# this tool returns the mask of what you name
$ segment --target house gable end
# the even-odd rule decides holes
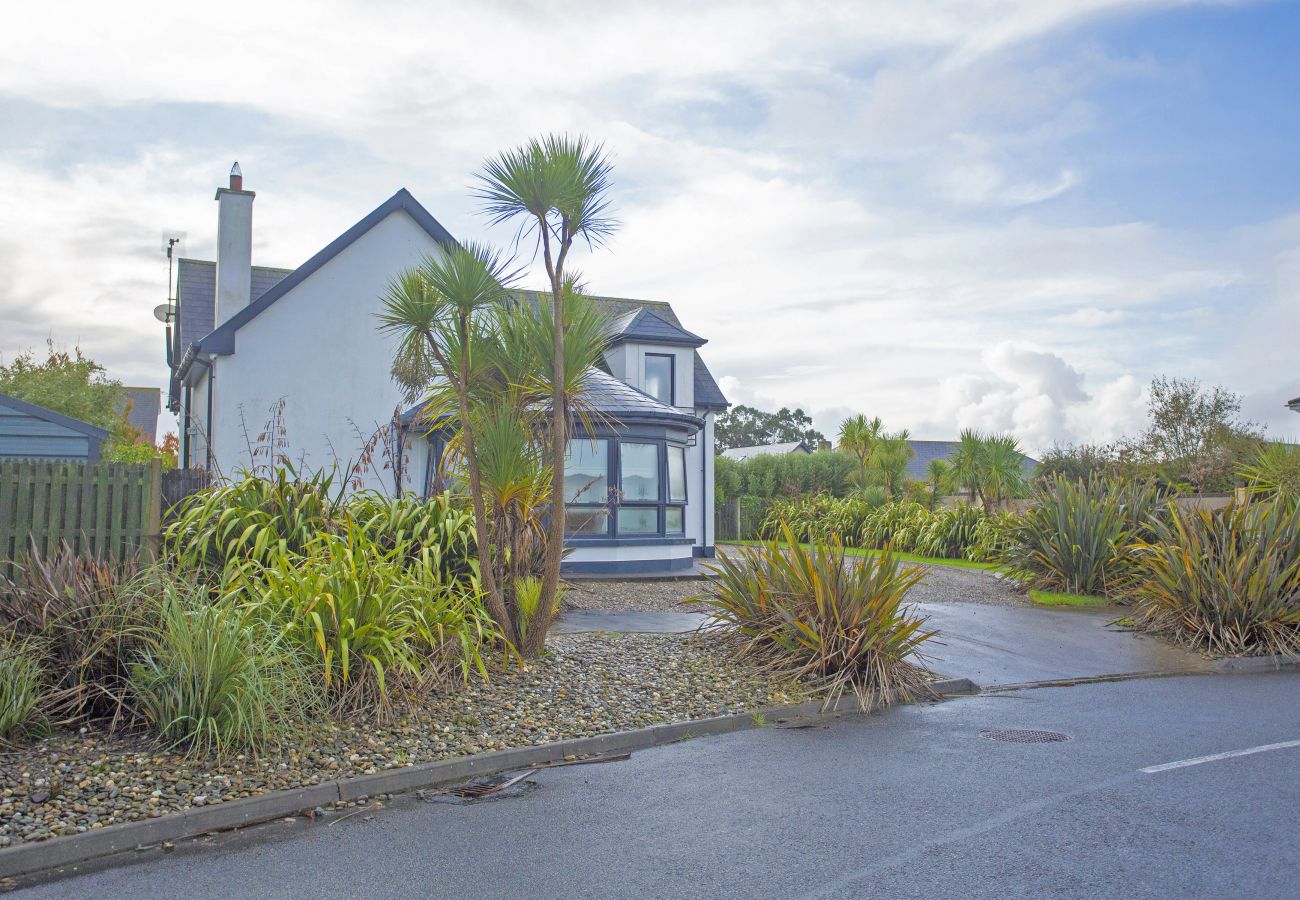
[[[455,238],[403,187],[398,192],[291,273],[260,297],[198,342],[200,352],[223,355],[235,352],[235,335],[238,330],[304,281],[389,216],[398,211],[404,211],[439,244],[447,247],[456,246]]]

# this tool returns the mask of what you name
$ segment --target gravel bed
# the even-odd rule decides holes
[[[691,607],[680,607],[681,600],[703,593],[709,585],[705,578],[655,581],[587,581],[574,584],[566,594],[566,604],[575,609],[613,611],[692,611]],[[990,571],[940,565],[919,564],[926,574],[909,595],[910,600],[918,602],[961,602],[1010,607],[1030,607],[1034,605],[1023,588],[1014,581],[996,576]]]
[[[1029,597],[1026,590],[1014,580],[1000,577],[989,571],[948,566],[921,564],[926,574],[909,594],[909,600],[920,602],[969,603],[1010,607],[1031,607],[1035,605]]]
[[[717,636],[575,634],[552,637],[545,658],[495,674],[488,684],[476,679],[460,689],[406,701],[404,716],[391,724],[335,723],[308,730],[300,744],[256,757],[238,756],[217,764],[163,750],[141,737],[111,736],[94,729],[58,733],[25,748],[0,753],[0,848],[264,793],[456,756],[732,713],[807,699],[802,686],[775,684],[732,660]]]
[[[693,608],[681,606],[682,600],[704,593],[709,583],[701,578],[667,580],[582,581],[570,584],[565,594],[565,604],[572,609],[628,612],[655,611],[688,612]]]

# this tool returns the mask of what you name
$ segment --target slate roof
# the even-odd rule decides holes
[[[0,393],[0,406],[4,407],[34,418],[60,426],[98,441],[106,440],[111,433],[101,427],[73,418],[39,405],[31,403],[9,395]]]
[[[215,261],[182,258],[178,265],[178,292],[180,312],[180,329],[178,345],[182,352],[191,344],[201,339],[213,330],[215,315]],[[294,270],[261,266],[251,266],[250,303],[259,299]]]
[[[249,306],[215,329],[215,262],[182,259],[178,268],[178,294],[181,298],[179,333],[176,344],[178,357],[191,358],[190,348],[217,354],[234,352],[235,332],[394,211],[404,210],[440,244],[454,245],[454,238],[404,187],[297,269],[275,269],[254,266]],[[665,342],[699,347],[705,340],[684,329],[668,302],[606,297],[594,298],[612,319],[625,320],[646,335],[657,334],[676,338]],[[730,406],[697,351],[694,356],[694,377],[697,408],[724,409]],[[533,291],[519,291],[520,295],[536,302],[543,294]],[[179,382],[173,378],[172,401],[177,402]]]
[[[1289,401],[1287,404],[1288,408],[1295,412],[1300,413],[1300,397],[1298,397]]]
[[[910,440],[909,442],[915,454],[907,466],[907,476],[913,480],[925,480],[928,476],[928,467],[931,460],[940,459],[946,461],[953,455],[958,445],[958,441],[928,440]],[[1028,475],[1038,466],[1038,461],[1022,454],[1024,474]]]
[[[630,310],[612,319],[610,329],[614,336],[614,343],[636,340],[640,340],[653,343],[699,347],[708,341],[670,322],[646,306],[635,310]]]
[[[703,342],[701,338],[684,329],[670,304],[664,301],[641,300],[615,297],[593,296],[592,300],[613,320],[616,329],[619,322],[632,322],[641,311],[648,311],[669,327],[695,340]],[[708,410],[725,410],[731,405],[725,397],[697,349],[693,355],[694,365],[694,385],[695,407]],[[538,291],[525,290],[518,292],[521,298],[534,303],[550,297]]]
[[[698,429],[703,423],[698,417],[664,404],[647,394],[631,386],[602,370],[593,368],[588,373],[585,400],[588,406],[596,412],[624,424],[648,421],[676,423]],[[425,404],[418,404],[405,410],[401,415],[402,426],[410,426]]]
[[[153,387],[126,387],[123,389],[126,396],[122,405],[129,399],[130,407],[127,417],[131,425],[151,444],[156,443],[158,419],[161,405],[161,389]]]
[[[737,448],[732,448],[722,451],[722,455],[730,459],[741,461],[757,456],[770,455],[784,455],[797,452],[810,453],[814,450],[804,440]]]

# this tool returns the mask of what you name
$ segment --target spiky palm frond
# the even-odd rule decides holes
[[[478,176],[477,196],[485,202],[485,211],[494,226],[525,215],[539,226],[543,222],[554,239],[566,245],[578,237],[592,245],[600,244],[618,225],[609,212],[608,192],[611,185],[612,165],[602,145],[582,136],[550,134],[506,151],[487,161]],[[528,230],[531,222],[521,225],[521,234]]]

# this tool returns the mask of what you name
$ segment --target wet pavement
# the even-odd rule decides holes
[[[914,609],[930,618],[930,627],[938,629],[939,635],[928,644],[927,666],[943,676],[968,678],[981,687],[1136,673],[1191,673],[1208,671],[1211,661],[1192,653],[1112,624],[1121,611],[1005,607],[961,602],[913,604]],[[687,612],[571,610],[564,613],[552,628],[557,633],[593,632],[688,633],[711,621],[709,615]]]
[[[1209,670],[1210,660],[1150,636],[1138,634],[1110,623],[1123,611],[1064,609],[1014,608],[962,603],[917,603],[917,610],[930,617],[930,626],[939,629],[939,634],[929,645],[929,667],[949,677],[966,677],[982,687],[1121,674],[1201,672]]]

